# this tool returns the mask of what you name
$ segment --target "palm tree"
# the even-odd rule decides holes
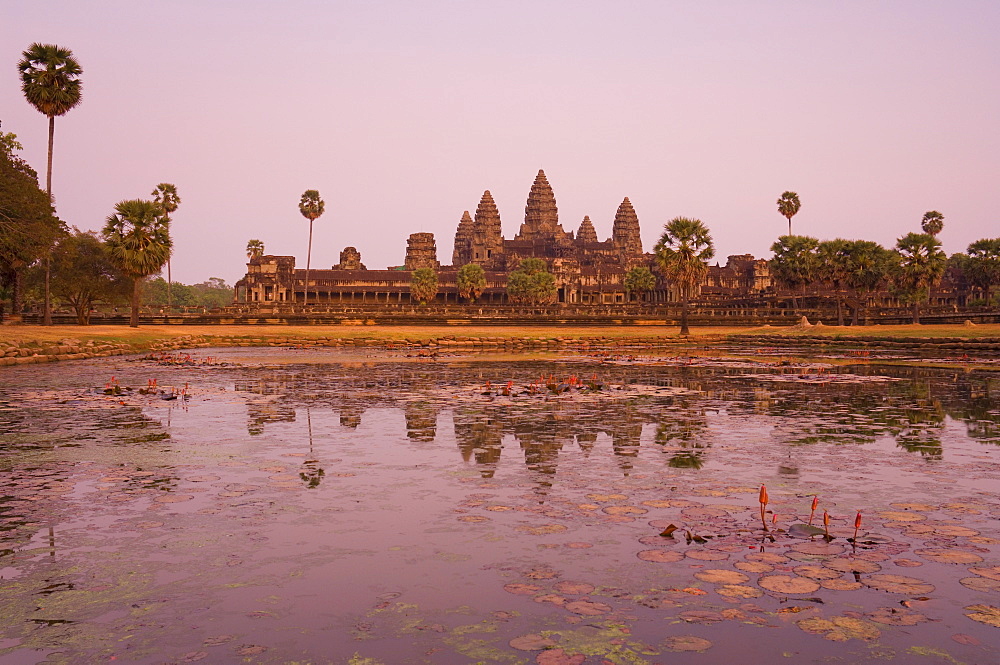
[[[935,210],[925,212],[922,218],[921,227],[924,233],[935,237],[942,231],[943,227],[944,218],[943,214]]]
[[[967,248],[968,255],[965,264],[965,270],[970,283],[983,290],[984,298],[987,306],[991,306],[991,287],[1000,283],[1000,238],[990,239],[983,238],[972,243]]]
[[[691,293],[701,282],[708,269],[707,263],[714,255],[714,247],[712,239],[706,226],[699,220],[677,217],[665,225],[663,234],[654,248],[654,252],[657,263],[666,277],[680,287],[682,303],[681,328],[680,333],[683,336],[689,335],[688,320],[688,304]]]
[[[843,305],[844,295],[843,291],[848,277],[849,266],[848,265],[850,245],[848,241],[839,238],[820,242],[817,249],[818,268],[817,275],[818,279],[828,284],[833,291],[837,312],[837,326],[844,326]]]
[[[780,237],[770,248],[774,255],[769,264],[771,272],[777,282],[783,286],[793,291],[800,290],[803,297],[807,285],[811,283],[816,279],[818,267],[817,251],[819,243],[817,239],[806,236],[785,235]],[[797,297],[793,295],[793,308],[798,309],[800,303],[796,303]]]
[[[437,274],[433,268],[425,267],[416,270],[412,273],[411,278],[410,290],[411,294],[411,301],[417,302],[421,305],[424,305],[435,298],[439,290],[439,282]]]
[[[482,293],[487,286],[487,282],[484,269],[480,265],[469,263],[461,267],[458,272],[456,280],[457,284],[457,288],[460,296],[467,299],[470,303],[474,303]]]
[[[623,285],[626,291],[630,294],[637,294],[641,296],[648,293],[654,289],[656,285],[656,278],[647,266],[637,266],[628,271],[625,275],[623,281]]]
[[[322,215],[325,208],[325,204],[317,190],[306,190],[303,194],[300,200],[299,207],[300,213],[309,220],[310,225],[309,229],[309,243],[307,253],[307,263],[305,279],[304,305],[308,303],[309,276],[310,271],[311,251],[311,246],[313,231],[313,224],[314,220]]]
[[[81,102],[82,84],[79,78],[83,70],[75,59],[71,50],[48,44],[33,43],[23,54],[18,66],[22,83],[22,91],[27,101],[49,119],[46,182],[46,193],[52,198],[52,166],[55,116],[62,116]],[[51,257],[46,255],[43,325],[51,325],[50,296],[50,275]]]
[[[852,325],[859,325],[859,311],[863,304],[867,304],[869,294],[884,287],[888,277],[892,263],[893,252],[884,248],[874,241],[860,240],[848,241],[845,285],[854,290],[855,298],[852,315]]]
[[[258,239],[251,239],[247,242],[246,251],[246,255],[249,260],[263,256],[265,252],[265,247],[263,242]]]
[[[163,211],[162,220],[169,230],[169,225],[171,221],[170,214],[176,210],[181,202],[175,185],[168,183],[159,183],[151,193],[154,198],[154,202],[160,205]],[[172,293],[171,286],[172,282],[170,257],[168,256],[166,265],[168,273],[167,280],[167,290],[168,312],[172,310]]]
[[[801,204],[798,196],[795,192],[789,191],[785,191],[777,201],[778,210],[781,215],[787,218],[789,227],[788,230],[788,235],[792,235],[791,224],[792,217],[799,211]]]
[[[912,303],[914,324],[919,323],[919,303],[928,298],[930,287],[937,283],[943,275],[946,267],[947,257],[941,249],[941,243],[931,234],[919,234],[911,232],[897,241],[896,250],[898,257],[894,272],[894,283],[897,291],[902,299]]]
[[[168,259],[172,245],[168,228],[163,222],[161,206],[153,201],[143,200],[124,200],[115,205],[115,213],[107,218],[103,232],[104,239],[108,246],[112,259],[125,275],[133,279],[130,326],[137,328],[142,279],[159,271]]]

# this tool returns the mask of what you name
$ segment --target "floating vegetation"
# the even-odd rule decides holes
[[[1000,464],[997,379],[966,372],[860,365],[843,368],[808,360],[607,357],[497,362],[440,357],[432,364],[385,360],[270,365],[270,350],[239,351],[254,367],[238,365],[210,350],[211,363],[110,360],[78,365],[11,367],[0,390],[0,403],[13,405],[0,428],[0,617],[0,660],[18,661],[57,647],[52,663],[124,660],[167,662],[314,662],[336,656],[355,665],[421,661],[570,665],[659,663],[690,658],[740,661],[742,645],[752,638],[760,658],[880,662],[887,653],[968,662],[1000,661],[997,641],[1000,583]],[[819,376],[819,384],[750,379],[770,374]]]

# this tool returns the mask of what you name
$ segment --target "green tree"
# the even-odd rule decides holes
[[[457,286],[460,296],[474,303],[486,288],[487,283],[484,269],[479,265],[470,263],[462,266],[457,273]]]
[[[126,300],[130,285],[121,276],[110,256],[108,248],[98,237],[95,232],[84,232],[74,228],[56,244],[52,251],[52,266],[51,287],[53,295],[73,308],[79,325],[89,325],[91,308],[100,303],[109,304]]]
[[[658,266],[669,281],[677,284],[680,291],[682,307],[680,335],[689,335],[688,318],[688,308],[691,295],[701,283],[708,270],[707,261],[714,257],[714,245],[708,229],[700,220],[678,217],[665,224],[663,233],[654,248],[654,254]]]
[[[818,262],[817,252],[819,241],[813,237],[803,236],[785,235],[780,237],[770,248],[774,255],[769,264],[772,275],[778,284],[794,292],[798,290],[804,296],[806,286],[812,283],[817,278]],[[793,296],[793,308],[800,309],[797,296]]]
[[[152,192],[154,202],[160,205],[163,211],[162,218],[162,222],[166,227],[169,233],[170,224],[172,221],[171,214],[175,212],[181,202],[176,186],[170,183],[161,183],[156,186]],[[169,255],[166,263],[167,269],[167,306],[169,312],[173,305],[171,283],[172,285],[170,256]]]
[[[410,290],[411,298],[423,305],[435,298],[438,292],[439,288],[438,276],[435,270],[426,266],[413,271],[411,278]]]
[[[924,233],[935,237],[943,230],[944,218],[943,214],[935,210],[925,212],[922,219],[921,226]]]
[[[308,303],[309,279],[311,256],[311,246],[313,231],[313,222],[324,213],[325,204],[317,190],[306,190],[303,194],[300,200],[299,207],[300,213],[309,220],[309,241],[307,253],[307,262],[305,280],[304,305]]]
[[[114,213],[107,218],[103,231],[104,240],[108,245],[112,259],[124,275],[132,279],[132,288],[130,326],[137,328],[143,278],[158,272],[167,261],[172,245],[168,230],[163,222],[160,204],[146,200],[125,200],[116,204]]]
[[[912,303],[914,324],[919,323],[919,303],[928,299],[930,288],[940,280],[946,267],[947,257],[941,249],[941,243],[931,234],[919,234],[911,232],[898,240],[896,245],[897,261],[893,271],[893,284],[898,295],[905,302]]]
[[[894,253],[875,242],[863,240],[848,241],[847,256],[847,265],[845,281],[846,286],[854,291],[855,301],[852,311],[852,325],[859,325],[859,311],[871,293],[884,287],[889,277],[893,261]]]
[[[248,260],[252,260],[254,258],[258,258],[264,255],[265,251],[264,243],[258,239],[251,239],[247,242],[246,253]]]
[[[235,290],[222,279],[217,277],[212,277],[204,282],[192,285],[189,287],[193,295],[195,305],[210,309],[223,307],[232,303],[234,299]]]
[[[518,268],[508,275],[507,286],[507,294],[510,302],[536,305],[549,304],[554,302],[558,292],[554,276],[548,272],[545,260],[538,258],[526,258],[521,261]]]
[[[35,171],[11,151],[16,149],[16,139],[13,134],[5,134],[9,138],[5,143],[8,147],[0,151],[0,277],[10,294],[12,315],[19,316],[22,310],[23,282],[24,270],[40,258],[47,255],[55,240],[65,232],[62,224],[55,215],[49,196],[40,189]]]
[[[168,282],[160,274],[145,278],[143,282],[141,300],[141,306],[157,310],[166,307],[169,302],[178,307],[194,307],[200,305],[191,287],[182,283],[174,282],[169,285],[169,292],[173,301],[168,301]]]
[[[993,239],[981,239],[969,244],[967,251],[967,257],[963,265],[968,281],[974,286],[983,290],[986,304],[991,305],[991,290],[993,286],[1000,285],[1000,238]]]
[[[641,296],[647,294],[655,288],[656,284],[656,278],[647,266],[638,266],[629,270],[624,277],[623,284],[626,291],[630,294],[637,294]]]
[[[781,215],[787,218],[788,222],[788,235],[792,236],[792,228],[791,224],[792,218],[800,210],[801,204],[797,192],[787,191],[781,195],[777,201],[778,210]]]
[[[834,239],[820,242],[817,249],[817,257],[818,261],[817,278],[827,284],[833,293],[837,311],[838,326],[844,326],[843,306],[844,294],[849,267],[849,242],[842,239]]]
[[[54,118],[65,114],[80,103],[82,96],[81,68],[71,50],[50,44],[33,43],[24,51],[18,65],[24,95],[29,104],[49,119],[46,180],[46,192],[51,200],[52,192],[52,167],[54,136]],[[44,309],[43,325],[51,325],[50,288],[50,259],[46,257]]]

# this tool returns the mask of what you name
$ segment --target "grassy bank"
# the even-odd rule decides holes
[[[69,339],[83,343],[128,343],[137,351],[147,349],[154,344],[182,338],[197,337],[209,342],[213,339],[239,339],[259,343],[285,339],[306,340],[329,338],[348,340],[364,339],[379,342],[400,342],[461,337],[577,340],[603,338],[612,341],[620,339],[672,342],[680,342],[679,329],[675,326],[581,327],[559,326],[263,326],[143,326],[139,328],[120,326],[0,326],[0,344],[24,346],[29,344],[50,345]],[[821,338],[832,341],[865,338],[907,338],[919,341],[946,338],[959,338],[971,341],[1000,337],[1000,325],[954,326],[907,325],[858,327],[814,326],[809,328],[789,327],[692,327],[691,341],[703,343],[758,335]]]

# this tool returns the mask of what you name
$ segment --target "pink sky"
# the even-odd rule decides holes
[[[645,249],[650,250],[665,223],[675,216],[699,217],[712,231],[720,261],[737,252],[770,257],[769,246],[788,229],[774,202],[785,189],[798,192],[803,204],[792,230],[821,238],[866,238],[890,246],[933,208],[945,214],[944,248],[950,255],[979,238],[1000,236],[1000,5],[986,1],[735,2],[422,1],[372,2],[223,0],[174,2],[13,0],[0,8],[0,120],[25,146],[23,157],[44,172],[47,121],[23,100],[15,67],[22,51],[35,41],[72,48],[84,70],[84,101],[57,122],[53,187],[61,219],[82,229],[100,229],[117,200],[147,197],[157,182],[175,182],[184,201],[174,216],[173,279],[192,284],[216,275],[231,283],[244,274],[246,241],[262,239],[269,253],[296,255],[304,267],[309,224],[296,209],[303,190],[319,189],[327,210],[315,225],[312,267],[330,267],[346,245],[356,246],[369,269],[401,264],[409,232],[434,232],[441,262],[450,263],[454,231],[464,209],[474,211],[484,189],[493,191],[508,239],[517,232],[533,176],[543,167],[553,187],[564,228],[574,231],[588,214],[602,240],[609,236],[616,207],[628,195],[639,215]]]

